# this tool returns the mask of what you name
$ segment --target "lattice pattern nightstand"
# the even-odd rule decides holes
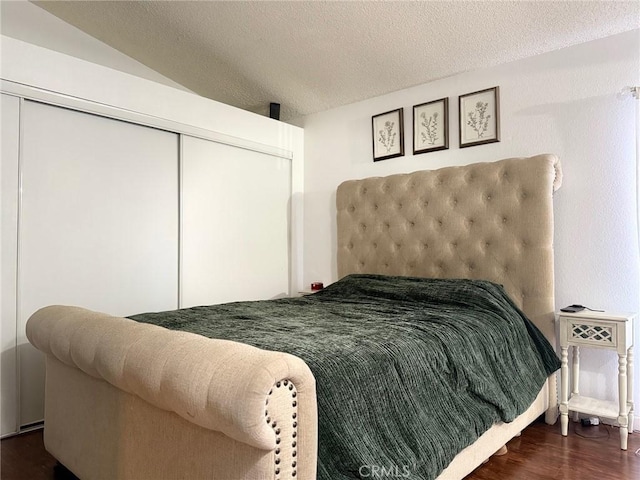
[[[620,314],[585,311],[577,313],[559,312],[561,357],[561,390],[560,407],[562,435],[566,436],[568,431],[568,415],[570,411],[574,413],[574,420],[578,420],[578,412],[608,418],[616,418],[620,427],[621,449],[627,450],[628,433],[633,431],[633,335],[633,331],[636,314]],[[618,382],[619,397],[618,402],[604,401],[579,395],[579,347],[602,348],[617,351],[619,357]],[[573,347],[572,378],[572,393],[569,399],[568,386],[569,382],[568,347]]]

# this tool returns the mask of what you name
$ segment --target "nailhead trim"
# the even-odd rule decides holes
[[[287,380],[277,381],[274,388],[278,389],[282,386],[287,387],[290,392],[291,392],[292,406],[295,410],[297,408],[297,393],[294,389],[294,384]],[[270,425],[273,428],[276,435],[276,444],[280,445],[281,441],[280,434],[282,429],[277,428],[277,423],[274,419],[273,423],[267,409],[265,409],[265,413],[266,423]],[[275,449],[275,470],[276,480],[280,480],[279,476],[281,471],[280,466],[281,460],[279,456],[282,450],[279,447]],[[297,438],[297,428],[298,424],[297,419],[297,411],[292,412],[292,428],[293,426],[292,438]],[[292,456],[295,460],[297,456],[297,441],[293,439],[291,446],[294,450],[292,450]],[[295,469],[298,463],[294,460],[291,465],[293,469],[291,475],[293,477],[297,477],[297,472]],[[274,393],[272,388],[267,395],[270,396]],[[265,407],[269,402],[268,397],[265,401]]]

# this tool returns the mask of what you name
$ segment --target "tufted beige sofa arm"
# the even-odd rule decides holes
[[[299,425],[299,442],[307,442],[315,456],[316,417],[315,380],[307,365],[300,359],[288,354],[263,350],[237,342],[209,339],[198,335],[170,330],[76,307],[50,306],[37,311],[27,322],[27,337],[36,348],[67,365],[81,370],[89,376],[106,381],[119,389],[139,397],[158,408],[174,412],[183,418],[204,428],[221,432],[234,439],[259,449],[270,450],[276,449],[277,435],[265,407],[270,398],[276,400],[270,393],[285,380],[291,390],[295,387]]]

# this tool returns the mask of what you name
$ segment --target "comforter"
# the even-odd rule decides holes
[[[242,342],[264,349],[287,352],[303,359],[314,373],[317,385],[319,443],[318,452],[318,480],[370,478],[373,471],[385,471],[404,478],[433,479],[449,464],[456,454],[474,441],[497,421],[510,422],[531,404],[548,376],[560,367],[560,363],[552,347],[538,330],[514,304],[501,286],[487,281],[434,279],[369,275],[350,275],[315,294],[296,298],[223,304],[131,316],[135,320],[212,337]]]

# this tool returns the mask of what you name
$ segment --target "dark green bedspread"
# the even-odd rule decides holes
[[[430,279],[368,275],[350,275],[311,296],[264,301],[231,303],[132,316],[134,320],[204,335],[208,337],[234,340],[270,350],[283,351],[300,357],[308,364],[316,378],[319,424],[318,479],[372,478],[373,469],[413,479],[433,479],[442,471],[459,451],[474,441],[496,421],[511,421],[532,403],[548,375],[558,369],[560,364],[554,351],[540,332],[515,306],[500,286],[486,281]]]

